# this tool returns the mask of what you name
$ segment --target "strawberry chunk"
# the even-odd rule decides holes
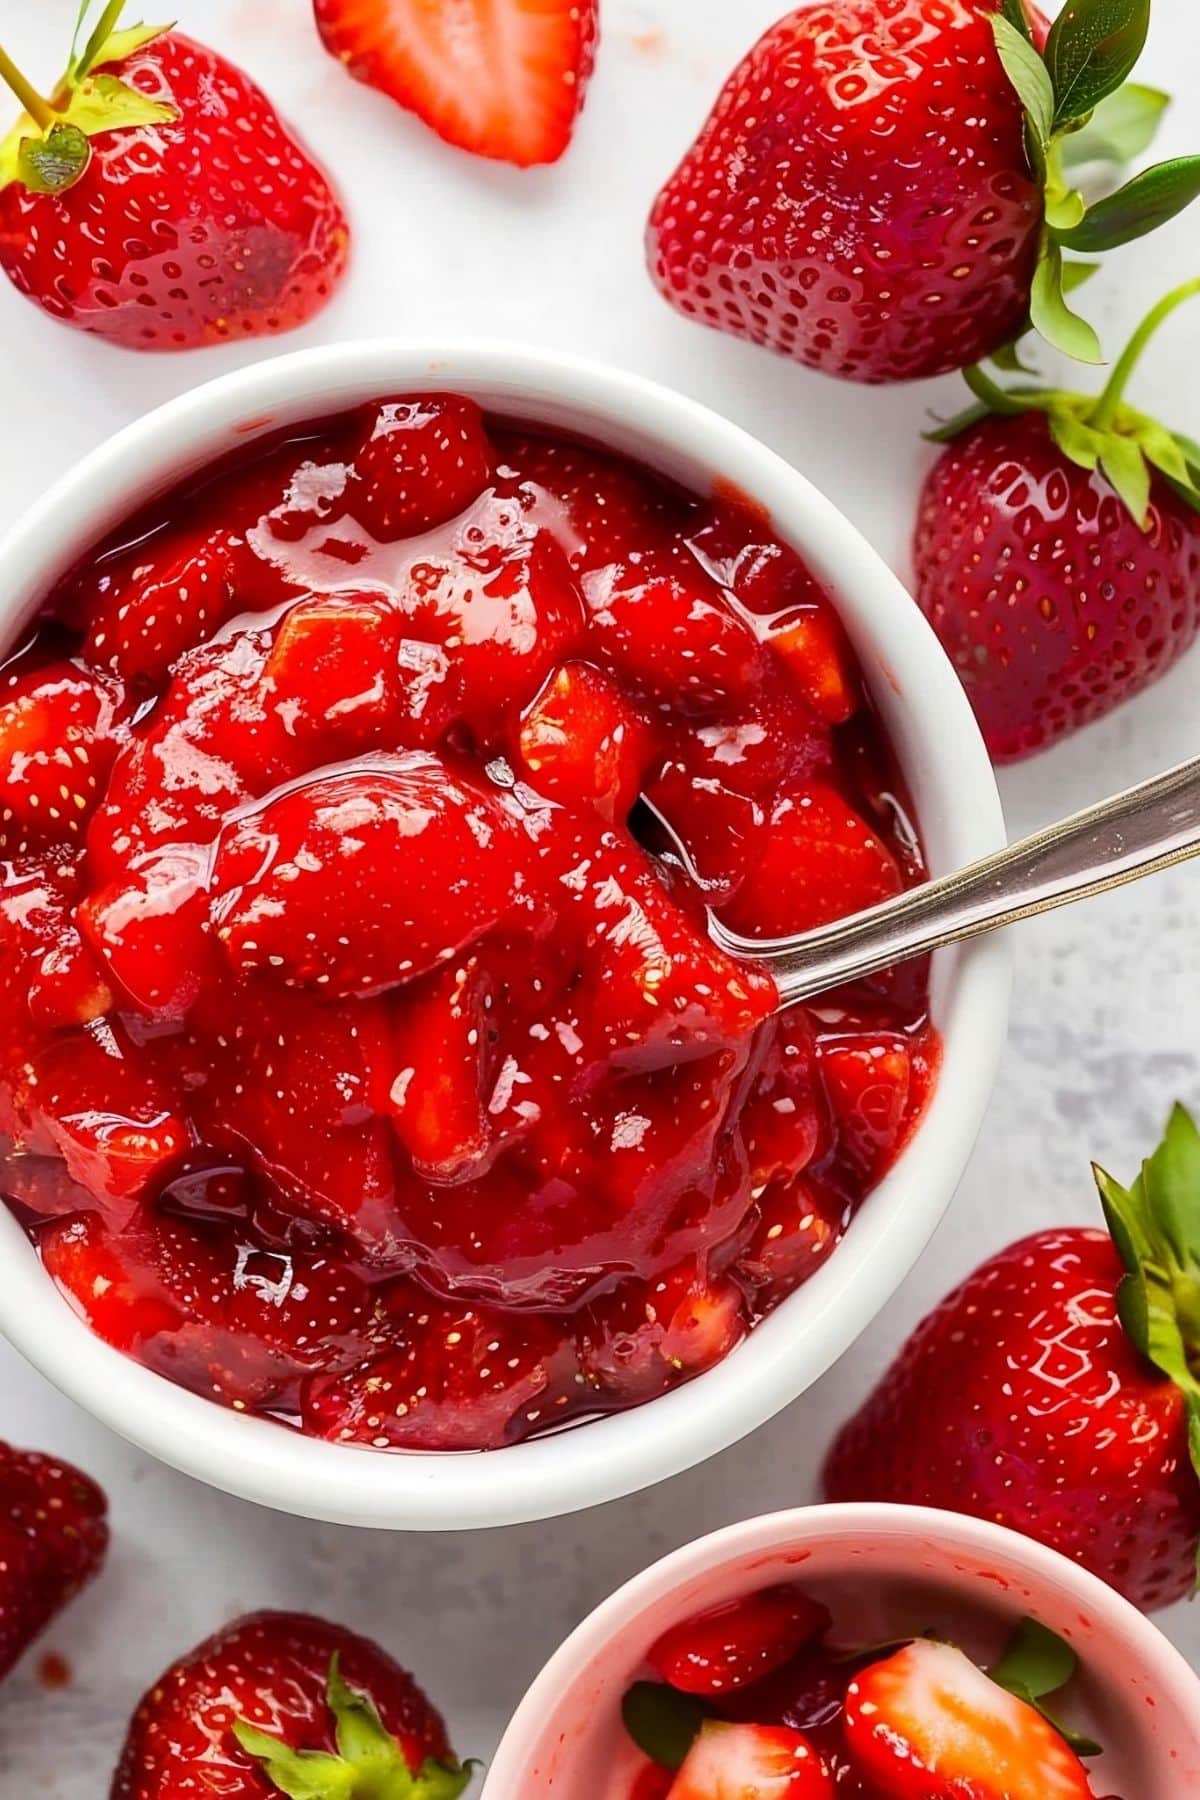
[[[754,693],[763,678],[766,658],[754,632],[737,616],[722,593],[693,562],[642,557],[627,563],[615,563],[585,577],[585,593],[591,617],[589,635],[596,654],[647,702],[665,713],[704,717]]]
[[[822,1636],[832,1622],[828,1610],[795,1587],[775,1587],[759,1591],[671,1628],[650,1649],[647,1660],[670,1686],[689,1694],[714,1696],[736,1691],[766,1676],[790,1661],[803,1647]]]
[[[517,813],[507,807],[500,790],[486,790],[432,754],[413,750],[284,791],[222,832],[215,861],[212,918],[229,961],[241,971],[267,970],[274,979],[340,996],[373,994],[422,974],[453,958],[501,920],[523,917],[535,923],[542,909],[528,890],[523,864],[529,848]]]
[[[207,982],[216,978],[215,952],[208,929],[208,857],[202,849],[186,844],[148,852],[128,879],[115,881],[87,897],[77,910],[80,927],[126,1007],[158,1020],[183,1019]]]
[[[79,880],[72,862],[21,859],[0,863],[0,995],[4,996],[3,1014],[15,1032],[19,1016],[27,1012],[31,1024],[50,1030],[88,1023],[111,1010],[114,998],[96,961],[80,935],[72,913]]]
[[[564,805],[591,808],[608,822],[625,821],[634,804],[654,748],[650,728],[612,680],[587,663],[571,662],[559,669],[524,715],[519,734],[519,759],[534,788]]]
[[[558,161],[569,144],[594,63],[599,0],[463,0],[451,10],[419,0],[316,0],[316,19],[326,48],[358,79],[381,90],[421,118],[446,141],[479,155],[525,166]]]
[[[491,452],[479,407],[474,401],[454,396],[430,396],[386,403],[375,409],[353,458],[348,497],[351,512],[376,540],[388,542],[433,529],[464,511],[486,488],[491,475]]]
[[[400,623],[393,608],[380,595],[350,592],[309,597],[288,610],[281,623],[263,670],[262,685],[266,705],[278,715],[288,736],[305,747],[313,764],[326,752],[333,759],[386,742],[389,727],[401,708]]]
[[[666,550],[671,529],[682,522],[688,506],[663,486],[645,481],[628,463],[593,446],[520,432],[492,431],[502,457],[497,481],[501,492],[514,492],[525,509],[555,532],[577,572],[596,569],[645,549],[648,543]]]
[[[759,1194],[756,1223],[739,1265],[747,1281],[755,1286],[759,1305],[772,1305],[803,1283],[826,1261],[842,1238],[849,1221],[847,1203],[839,1194],[798,1175],[773,1181]]]
[[[244,540],[222,529],[201,534],[185,531],[170,533],[161,546],[152,541],[147,552],[100,564],[91,582],[72,596],[72,608],[87,615],[84,655],[92,666],[109,670],[130,684],[161,684],[180,655],[212,636],[229,617],[254,605],[253,594],[244,591],[244,576],[253,565],[245,554]]]
[[[152,1217],[115,1235],[94,1215],[61,1221],[41,1236],[40,1247],[45,1268],[103,1340],[192,1390],[239,1406],[262,1406],[294,1395],[303,1376],[353,1367],[367,1352],[372,1301],[369,1289],[347,1265],[331,1257],[302,1258],[255,1249],[232,1234],[169,1217]]]
[[[870,1666],[851,1681],[847,1689],[844,1728],[848,1746],[862,1772],[896,1800],[927,1800],[931,1792],[970,1795],[973,1800],[1092,1800],[1094,1791],[1084,1767],[1059,1732],[1032,1707],[995,1683],[954,1646],[919,1639],[891,1657]]]
[[[805,1735],[782,1726],[712,1722],[703,1726],[668,1792],[668,1800],[836,1800],[836,1787],[827,1765]]]
[[[731,929],[747,936],[775,937],[799,933],[868,908],[899,893],[905,883],[895,857],[840,794],[825,783],[814,783],[797,791],[785,793],[773,808],[761,855],[721,917]]]
[[[781,658],[800,693],[816,715],[830,725],[844,724],[861,705],[861,693],[845,631],[831,607],[819,602],[775,621],[767,641],[777,656]]]
[[[416,992],[403,997],[394,1018],[398,1070],[389,1094],[393,1125],[418,1174],[431,1181],[451,1183],[475,1178],[486,1172],[498,1144],[487,1102],[495,1081],[497,1029],[492,1017],[497,983],[476,956],[438,970]]]
[[[306,1384],[303,1400],[304,1425],[309,1432],[336,1442],[424,1450],[496,1448],[536,1426],[562,1359],[562,1341],[551,1324],[533,1315],[515,1316],[437,1300],[418,1287],[399,1283],[387,1297],[388,1324],[380,1357],[340,1378],[318,1378]]]
[[[876,1180],[899,1150],[909,1113],[913,1086],[913,1056],[910,1041],[900,1033],[886,1031],[867,1031],[822,1037],[818,1045],[819,1072],[835,1123],[838,1161],[860,1181]]]
[[[117,749],[116,727],[120,716],[120,690],[115,684],[72,663],[60,663],[39,669],[16,671],[0,681],[0,856],[15,857],[46,842],[78,841],[102,796],[103,786]]]
[[[657,1281],[631,1280],[581,1311],[576,1328],[576,1342],[582,1379],[600,1405],[637,1405],[662,1393],[677,1382],[681,1373],[696,1375],[720,1362],[738,1344],[747,1329],[743,1295],[732,1280],[707,1278],[691,1260]]]
[[[777,1019],[763,1052],[755,1088],[742,1114],[741,1127],[755,1189],[779,1178],[789,1178],[807,1167],[831,1145],[831,1134],[827,1104],[818,1080],[816,1043],[806,1014],[794,1008]]]

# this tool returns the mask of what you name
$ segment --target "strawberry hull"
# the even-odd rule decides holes
[[[60,834],[27,803],[0,825],[0,979],[30,999],[9,1009],[0,1046],[0,1114],[9,1192],[77,1301],[102,1276],[111,1305],[81,1308],[106,1340],[225,1403],[300,1418],[310,1434],[382,1448],[488,1448],[652,1397],[715,1364],[828,1257],[920,1117],[938,1060],[924,973],[864,984],[781,1020],[770,977],[717,951],[707,932],[707,900],[750,933],[797,929],[922,878],[916,835],[895,808],[903,783],[829,599],[795,554],[737,500],[702,501],[589,446],[506,426],[456,396],[391,397],[262,441],[122,524],[61,580],[0,695],[0,776],[20,803],[41,701],[77,706],[90,787]],[[313,1335],[279,1311],[256,1327],[254,1300],[311,1286],[323,1315]],[[666,856],[660,821],[703,850],[703,870]],[[492,1363],[513,1334],[524,1346],[510,1381]],[[716,803],[747,822],[726,838],[712,827]],[[161,618],[163,581],[179,582],[180,617]],[[166,1266],[186,1239],[194,1279]]]

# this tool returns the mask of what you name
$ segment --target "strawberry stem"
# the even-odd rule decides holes
[[[980,365],[970,365],[962,370],[964,379],[971,390],[992,412],[1003,415],[1017,416],[1039,406],[1037,397],[1023,396],[1008,393],[988,376]]]
[[[48,132],[60,119],[52,106],[32,85],[4,50],[0,46],[0,77],[12,91],[26,112],[44,132]]]
[[[1126,386],[1148,344],[1164,321],[1184,302],[1200,294],[1200,277],[1185,283],[1168,294],[1152,309],[1134,334],[1124,353],[1114,367],[1110,378],[1090,414],[1089,422],[1096,431],[1110,428],[1122,403]]]
[[[117,24],[125,6],[126,0],[109,0],[76,65],[79,72],[85,75],[90,69],[94,60],[99,54]]]

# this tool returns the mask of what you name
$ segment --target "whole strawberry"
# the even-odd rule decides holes
[[[830,0],[791,13],[768,31],[730,78],[699,137],[655,202],[648,231],[651,275],[666,298],[687,316],[774,349],[832,375],[876,383],[930,376],[975,362],[1019,336],[1028,320],[1069,353],[1100,361],[1095,332],[1069,310],[1064,295],[1063,248],[1107,247],[1150,228],[1151,199],[1132,183],[1118,220],[1115,195],[1088,210],[1069,173],[1085,153],[1078,130],[1125,81],[1142,48],[1149,16],[1145,0],[1073,0],[1051,30],[1036,9],[1015,0]],[[1196,187],[1179,164],[1153,184],[1156,224],[1193,198]],[[1130,88],[1122,98],[1146,123],[1126,144],[1148,142],[1156,98]]]
[[[124,0],[111,0],[86,46],[73,59],[50,100],[42,99],[1,52],[0,71],[27,110],[0,148],[0,263],[16,287],[54,317],[132,349],[173,350],[288,330],[306,323],[325,304],[347,265],[348,230],[342,209],[326,178],[251,80],[221,56],[177,32],[145,27],[116,29]]]
[[[443,1722],[411,1677],[377,1645],[342,1628],[308,1615],[264,1611],[236,1620],[174,1663],[146,1692],[134,1715],[110,1792],[110,1800],[173,1800],[184,1793],[218,1793],[226,1800],[255,1800],[280,1793],[312,1800],[352,1800],[352,1796],[386,1795],[395,1800],[456,1800],[470,1782],[472,1771],[452,1758]]]
[[[1129,407],[1122,395],[1141,351],[1167,312],[1200,289],[1198,280],[1169,295],[1143,324],[1100,398],[1027,388],[1003,391],[978,369],[967,374],[983,405],[934,435],[952,439],[930,472],[921,495],[915,538],[916,595],[964,683],[992,757],[1003,762],[1026,757],[1104,715],[1160,677],[1192,645],[1200,625],[1200,448]]]
[[[1147,1611],[1171,1603],[1195,1587],[1200,1526],[1200,1483],[1188,1449],[1200,1459],[1200,1137],[1188,1113],[1176,1107],[1162,1142],[1129,1191],[1096,1171],[1110,1232],[1071,1228],[1044,1232],[1021,1241],[985,1263],[920,1325],[860,1411],[843,1427],[827,1459],[823,1481],[830,1501],[886,1500],[946,1508],[996,1521],[1040,1540],[1094,1571]]]
[[[74,1468],[41,1453],[20,1451],[0,1442],[0,1678],[6,1676],[21,1655],[102,1566],[109,1541],[106,1498],[94,1482]]]

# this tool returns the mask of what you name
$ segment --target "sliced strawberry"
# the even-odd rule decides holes
[[[305,1429],[335,1442],[427,1450],[495,1448],[535,1427],[562,1354],[562,1339],[550,1323],[531,1315],[512,1315],[439,1301],[415,1285],[399,1284],[387,1296],[388,1325],[381,1337],[382,1356],[342,1377],[318,1378],[307,1384],[302,1402]]]
[[[153,1216],[115,1235],[93,1214],[63,1221],[41,1236],[40,1249],[47,1270],[102,1339],[183,1385],[232,1405],[261,1406],[294,1394],[304,1375],[352,1367],[368,1353],[372,1299],[369,1289],[347,1265],[329,1257],[300,1258],[255,1249],[231,1231],[204,1227],[175,1218]]]
[[[877,1179],[899,1148],[910,1109],[913,1085],[913,1056],[911,1042],[899,1032],[866,1031],[821,1037],[818,1047],[819,1071],[834,1119],[839,1162],[860,1181]]]
[[[627,563],[616,563],[585,576],[584,589],[591,617],[589,635],[596,654],[656,710],[702,717],[753,695],[762,681],[767,660],[756,636],[697,565],[682,559],[639,557]]]
[[[730,928],[747,936],[783,936],[801,932],[868,908],[900,892],[904,881],[893,855],[835,788],[818,782],[785,794],[774,807],[763,853],[729,905],[722,909],[722,918]]]
[[[278,715],[285,731],[301,745],[309,744],[314,762],[326,751],[332,760],[387,741],[388,729],[401,707],[400,648],[401,626],[394,609],[379,594],[349,592],[309,597],[288,610],[282,621],[263,670],[262,689],[266,706]]]
[[[62,1156],[71,1178],[92,1193],[104,1214],[118,1227],[136,1210],[136,1202],[180,1155],[187,1145],[187,1131],[173,1094],[154,1069],[145,1050],[137,1048],[115,1023],[101,1018],[79,1032],[49,1040],[28,1070],[28,1084],[17,1098],[18,1115],[25,1125],[30,1149],[39,1154]]]
[[[534,788],[566,806],[589,807],[610,823],[625,820],[633,807],[653,751],[653,739],[647,723],[611,679],[588,663],[570,662],[558,670],[527,711],[520,727],[519,746],[520,762]]]
[[[928,1800],[931,1794],[970,1796],[970,1800],[1094,1800],[1086,1769],[1058,1731],[1035,1709],[996,1684],[955,1647],[919,1639],[897,1653],[857,1674],[847,1688],[844,1729],[848,1746],[861,1771],[897,1800]]]
[[[668,1800],[836,1800],[835,1784],[826,1764],[805,1736],[786,1727],[712,1722],[703,1726],[668,1792]]]
[[[160,546],[153,541],[144,553],[99,565],[90,581],[72,595],[72,609],[85,615],[87,628],[83,652],[91,665],[110,670],[127,682],[151,685],[162,682],[179,656],[212,636],[232,614],[253,607],[253,595],[245,591],[243,578],[253,559],[246,558],[244,541],[223,529],[198,533],[187,529],[169,533]]]
[[[185,844],[149,852],[139,859],[136,872],[88,896],[77,909],[80,927],[125,1005],[153,1019],[182,1019],[195,1002],[207,980],[217,979],[219,970],[208,926],[208,854],[196,846]]]
[[[861,690],[845,630],[831,607],[819,602],[774,622],[767,642],[785,664],[794,683],[812,710],[829,725],[844,724],[861,705]]]
[[[482,493],[491,475],[491,450],[478,404],[462,397],[429,395],[417,399],[385,402],[372,413],[359,448],[354,452],[347,496],[350,511],[376,540],[388,542],[427,531],[454,518]]]
[[[472,1180],[485,1172],[492,1156],[496,1134],[488,1108],[496,1071],[495,981],[477,957],[469,957],[437,971],[411,993],[401,996],[393,1014],[397,1072],[389,1094],[393,1125],[418,1174],[433,1182]]]
[[[671,1687],[696,1695],[722,1695],[742,1688],[766,1676],[793,1658],[804,1646],[822,1636],[831,1623],[829,1611],[794,1587],[774,1587],[759,1591],[671,1628],[650,1649],[647,1660]]]
[[[0,862],[0,1012],[15,1029],[19,1013],[26,1009],[33,1024],[48,1030],[87,1023],[112,1009],[113,997],[100,967],[81,937],[72,913],[79,880],[70,859],[22,859]]]
[[[368,995],[419,976],[460,954],[471,942],[504,919],[537,920],[540,905],[528,891],[522,858],[530,852],[519,818],[498,789],[488,790],[430,753],[415,751],[377,758],[352,772],[330,774],[284,792],[230,825],[220,837],[214,870],[212,916],[220,942],[234,967],[337,996]]]
[[[60,663],[39,669],[19,670],[0,681],[0,856],[15,857],[43,843],[79,840],[102,795],[103,785],[117,750],[116,726],[120,715],[120,691],[116,684],[73,663]]]
[[[317,22],[326,47],[358,79],[381,90],[425,120],[443,139],[476,154],[525,166],[558,161],[569,144],[594,63],[598,0],[463,0],[451,10],[427,0],[314,0]]]

